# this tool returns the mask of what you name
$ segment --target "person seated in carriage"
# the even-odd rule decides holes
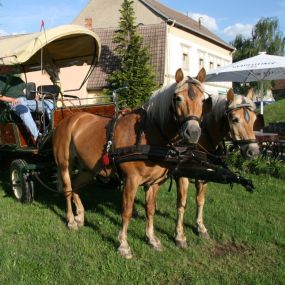
[[[24,91],[26,87],[26,83],[22,80],[20,76],[11,74],[0,74],[0,102],[4,102],[14,113],[20,117],[28,131],[30,132],[32,139],[32,143],[36,144],[41,134],[32,116],[31,112],[45,112],[50,120],[52,110],[54,109],[54,103],[52,99],[48,99],[40,100],[38,95],[32,100],[28,100],[25,95]]]

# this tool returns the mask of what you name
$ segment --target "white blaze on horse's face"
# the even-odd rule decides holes
[[[180,126],[180,133],[181,137],[189,143],[197,143],[199,139],[201,134],[200,121],[202,114],[204,95],[203,89],[201,83],[204,82],[206,74],[204,68],[200,71],[196,79],[189,77],[184,78],[183,71],[182,73],[181,69],[176,72],[176,77],[177,87],[175,92],[174,103],[174,112],[177,120]]]

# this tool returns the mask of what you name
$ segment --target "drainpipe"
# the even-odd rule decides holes
[[[170,51],[169,36],[169,35],[171,28],[175,26],[176,22],[176,20],[169,18],[166,21],[167,25],[168,23],[167,32],[167,55],[166,59],[167,71],[167,84],[171,83],[170,82]]]

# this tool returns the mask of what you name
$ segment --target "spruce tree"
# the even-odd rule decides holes
[[[121,15],[119,23],[119,28],[115,32],[113,40],[116,44],[115,52],[119,59],[119,65],[118,69],[112,72],[109,76],[107,80],[109,84],[108,93],[112,92],[114,89],[118,89],[119,100],[118,100],[120,108],[135,108],[141,106],[148,98],[156,86],[154,73],[149,63],[149,58],[150,58],[147,47],[144,47],[142,38],[138,32],[135,23],[135,13],[133,7],[133,1],[128,0],[124,0],[119,11],[120,11]],[[120,89],[125,86],[127,88]]]

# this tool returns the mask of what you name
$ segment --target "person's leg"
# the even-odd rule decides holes
[[[20,99],[20,103],[14,106],[11,105],[11,108],[22,120],[27,129],[29,130],[35,141],[36,141],[39,134],[39,131],[32,117],[29,107],[28,107],[26,98],[22,97],[18,98],[19,101]]]
[[[47,114],[49,119],[51,119],[51,115],[52,111],[54,108],[54,103],[52,99],[48,99],[44,100],[44,105],[45,111]]]
[[[44,111],[48,116],[49,119],[51,119],[51,112],[54,108],[54,104],[52,99],[45,99],[44,102],[41,100],[38,101],[34,100],[27,100],[27,105],[31,111],[36,111],[43,112],[43,108],[44,110]],[[44,105],[44,109],[43,107]]]

